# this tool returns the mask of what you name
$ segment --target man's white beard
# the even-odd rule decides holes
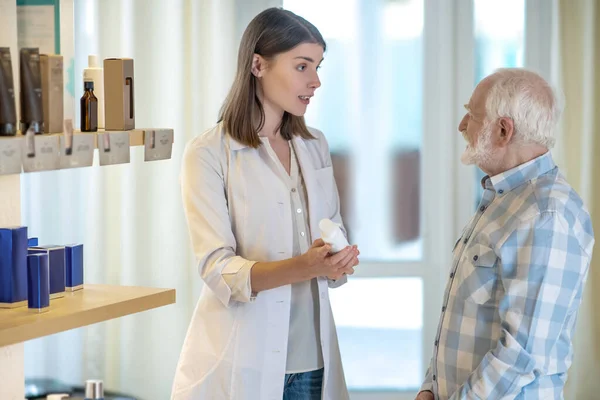
[[[492,153],[491,144],[491,139],[492,127],[490,123],[486,123],[482,129],[476,144],[474,148],[471,144],[463,131],[463,136],[467,143],[467,147],[461,156],[461,162],[466,165],[472,165],[474,164],[480,167],[487,164],[490,161]]]

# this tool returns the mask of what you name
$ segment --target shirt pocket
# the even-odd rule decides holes
[[[466,301],[482,305],[490,301],[493,297],[497,279],[497,262],[498,258],[492,249],[482,244],[474,244],[465,250],[465,257],[460,267],[460,283],[458,291],[458,295]]]
[[[322,198],[325,202],[328,210],[331,210],[334,204],[335,182],[333,171],[333,166],[328,166],[330,167],[326,167],[314,170],[315,176],[322,193]]]

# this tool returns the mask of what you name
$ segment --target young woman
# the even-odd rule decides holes
[[[320,240],[319,221],[326,217],[341,225],[338,194],[333,174],[327,141],[321,132],[306,127],[303,116],[312,96],[320,85],[317,71],[326,47],[321,34],[311,23],[289,11],[273,7],[262,12],[251,21],[242,38],[235,81],[223,106],[218,125],[189,142],[185,151],[181,178],[183,199],[192,245],[199,264],[200,275],[206,285],[198,302],[184,343],[173,386],[172,399],[299,400],[342,400],[348,398],[327,288],[342,285],[358,263],[358,248],[350,246],[335,254],[330,254],[331,247]]]

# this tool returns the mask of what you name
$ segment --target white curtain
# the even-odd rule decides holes
[[[191,251],[180,196],[179,175],[181,155],[186,142],[215,123],[218,111],[230,85],[235,71],[239,39],[250,19],[264,8],[282,5],[280,0],[77,0],[75,4],[75,105],[82,93],[82,69],[87,66],[87,54],[98,54],[100,59],[111,57],[132,57],[135,63],[136,127],[171,127],[176,131],[172,160],[144,163],[142,148],[132,148],[131,164],[32,174],[22,176],[22,220],[30,229],[30,235],[39,237],[42,244],[84,243],[85,263],[85,282],[172,288],[177,290],[177,304],[25,343],[26,377],[52,377],[71,384],[82,384],[85,379],[101,378],[108,389],[118,390],[149,400],[168,398],[174,372],[185,333],[201,288],[201,284]]]
[[[598,288],[600,281],[600,210],[598,206],[600,199],[600,117],[598,111],[600,107],[600,37],[600,0],[559,0],[560,42],[560,66],[562,86],[566,102],[561,141],[565,172],[568,180],[581,195],[589,208],[596,236],[596,244],[577,324],[574,342],[574,358],[565,393],[565,400],[598,399],[598,383],[600,379],[600,318],[596,312],[600,299]]]

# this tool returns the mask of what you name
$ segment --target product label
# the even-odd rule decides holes
[[[95,145],[94,146],[95,134],[82,133],[73,135],[71,143],[67,143],[67,137],[61,134],[60,143],[60,167],[63,169],[71,168],[88,167],[93,165],[93,161]]]
[[[23,140],[22,151],[22,158],[23,170],[26,172],[33,172],[50,170],[54,170],[58,169],[60,164],[59,159],[59,135],[36,135],[32,138],[34,143],[33,150],[26,141],[27,137]]]
[[[21,173],[21,155],[23,138],[21,137],[0,138],[0,175]]]
[[[170,159],[172,152],[172,147],[174,139],[174,133],[173,129],[160,129],[150,130],[144,130],[145,161],[152,161]]]
[[[103,132],[98,134],[98,145],[100,165],[110,165],[126,163],[130,163],[130,139],[129,132]]]

